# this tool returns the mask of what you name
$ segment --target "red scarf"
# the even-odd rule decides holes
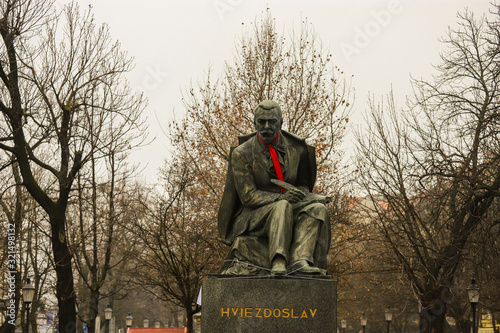
[[[279,136],[279,131],[277,135],[270,144],[268,144],[263,140],[261,139],[259,135],[258,134],[258,139],[268,147],[272,160],[274,168],[275,169],[278,180],[283,181],[284,181],[282,172],[278,157],[276,151],[272,146],[277,140]],[[280,188],[282,193],[284,193],[285,189],[281,187]]]

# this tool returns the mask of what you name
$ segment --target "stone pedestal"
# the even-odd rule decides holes
[[[270,277],[248,276],[210,276],[203,281],[202,290],[202,333],[301,333],[314,332],[331,333],[336,332],[336,282],[329,277],[306,276],[300,277]]]

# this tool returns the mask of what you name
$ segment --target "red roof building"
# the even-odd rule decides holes
[[[153,328],[135,327],[131,327],[128,329],[128,333],[185,333],[187,332],[187,328]]]

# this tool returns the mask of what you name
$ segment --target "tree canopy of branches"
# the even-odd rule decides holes
[[[110,298],[129,284],[129,280],[122,270],[126,265],[126,261],[130,256],[130,249],[135,243],[134,239],[128,233],[131,216],[132,202],[137,199],[136,194],[141,193],[131,184],[134,170],[127,170],[123,154],[116,156],[115,152],[110,151],[105,159],[97,160],[92,157],[89,164],[80,171],[75,188],[77,192],[77,197],[69,208],[67,215],[70,242],[75,266],[81,278],[83,289],[79,295],[79,317],[87,326],[89,333],[95,333],[95,320],[98,315],[100,299],[106,297]],[[112,273],[121,275],[119,281],[112,281]]]
[[[422,304],[421,331],[426,332],[443,332],[448,303],[453,295],[452,287],[458,283],[458,273],[470,253],[468,245],[481,223],[485,222],[494,201],[500,194],[500,144],[499,125],[500,36],[499,31],[500,13],[498,6],[495,21],[489,21],[484,17],[477,19],[468,11],[459,15],[459,28],[450,31],[443,41],[447,48],[442,54],[440,64],[436,66],[437,74],[430,80],[413,80],[415,94],[401,117],[390,95],[386,104],[370,103],[370,118],[367,132],[358,134],[358,154],[360,165],[360,183],[370,194],[381,193],[389,203],[389,210],[379,210],[378,226],[385,237],[388,250],[392,252],[411,283],[416,297]]]
[[[98,159],[111,152],[118,154],[128,149],[142,138],[144,128],[140,116],[145,104],[141,96],[133,95],[123,75],[131,69],[132,63],[126,53],[120,50],[120,44],[113,41],[106,26],[96,26],[90,11],[82,14],[78,7],[73,4],[66,6],[61,14],[55,13],[50,0],[7,0],[0,3],[0,33],[2,40],[0,47],[0,109],[2,116],[0,123],[0,149],[13,154],[19,167],[23,185],[49,216],[53,258],[57,276],[56,295],[58,300],[60,332],[74,331],[76,322],[75,299],[71,254],[67,239],[66,212],[71,191],[78,172],[91,158]],[[35,166],[46,170],[43,180],[37,179],[33,171]]]
[[[280,36],[277,32],[274,20],[269,10],[262,19],[252,24],[244,33],[238,45],[233,64],[226,62],[223,76],[217,79],[209,72],[205,81],[196,87],[191,87],[183,99],[186,110],[186,116],[183,120],[173,122],[171,136],[178,156],[190,160],[198,175],[201,184],[212,190],[217,197],[216,203],[221,194],[230,147],[237,144],[237,136],[254,132],[253,111],[260,101],[267,99],[274,100],[281,106],[284,119],[284,129],[307,139],[313,145],[317,147],[318,172],[320,177],[319,186],[323,190],[333,192],[338,184],[336,174],[342,154],[338,148],[345,132],[351,100],[349,83],[344,77],[343,72],[332,63],[332,55],[324,51],[320,42],[308,23],[304,21],[299,32],[293,32],[290,37]]]
[[[137,256],[138,267],[136,275],[139,284],[162,300],[182,307],[186,313],[188,333],[193,333],[193,314],[199,311],[200,307],[196,302],[200,290],[202,278],[214,271],[221,266],[220,255],[218,247],[214,245],[217,232],[210,220],[211,216],[193,208],[202,206],[204,196],[199,194],[199,190],[190,169],[185,161],[178,164],[173,164],[167,169],[163,170],[164,189],[162,194],[155,197],[143,198],[141,207],[136,208],[135,230],[140,239],[141,249]]]

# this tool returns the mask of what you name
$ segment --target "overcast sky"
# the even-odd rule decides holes
[[[134,153],[133,159],[147,165],[146,181],[155,182],[157,170],[168,155],[168,142],[161,129],[174,114],[179,118],[182,114],[181,91],[187,88],[191,82],[202,80],[209,66],[219,75],[225,61],[232,61],[236,42],[242,34],[242,23],[248,24],[255,21],[268,7],[276,20],[278,31],[288,32],[306,18],[313,26],[324,47],[333,53],[333,62],[349,76],[354,75],[352,83],[356,95],[352,117],[353,123],[362,121],[362,113],[366,111],[368,94],[380,97],[387,94],[392,86],[397,100],[402,103],[406,95],[411,93],[409,81],[410,74],[416,77],[429,78],[444,46],[439,40],[447,31],[448,27],[456,27],[457,12],[468,8],[477,15],[487,14],[492,7],[489,0],[428,0],[312,0],[308,1],[288,0],[200,0],[196,1],[182,0],[79,0],[83,8],[91,4],[97,21],[110,25],[112,36],[122,42],[122,48],[135,58],[136,67],[129,77],[133,87],[144,92],[149,101],[147,112],[150,136],[156,138],[152,144]],[[56,5],[61,6],[69,1],[57,0]]]

